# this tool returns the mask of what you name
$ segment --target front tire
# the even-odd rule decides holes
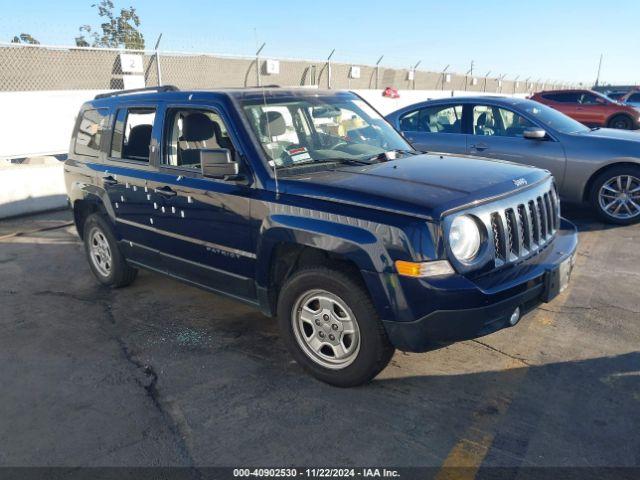
[[[367,383],[386,367],[394,352],[367,291],[354,275],[349,275],[337,270],[320,267],[312,267],[295,272],[283,285],[278,302],[278,320],[283,338],[291,354],[301,366],[319,380],[335,386],[350,387]]]
[[[606,222],[621,225],[630,225],[640,221],[640,166],[625,165],[611,168],[601,173],[594,181],[590,196],[591,205],[599,217]]]
[[[625,115],[617,115],[611,118],[607,124],[608,128],[620,129],[631,130],[633,127],[633,122],[631,118]]]
[[[133,282],[137,275],[137,270],[129,265],[119,250],[116,239],[110,226],[106,220],[98,214],[91,214],[84,223],[83,235],[85,250],[91,270],[101,284],[117,288],[127,286]]]

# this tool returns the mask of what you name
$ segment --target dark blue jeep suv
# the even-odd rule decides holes
[[[250,304],[270,316],[278,316],[283,338],[295,359],[315,377],[337,386],[353,386],[369,381],[387,365],[395,349],[423,352],[435,346],[483,335],[516,324],[525,312],[557,295],[568,283],[577,244],[576,228],[560,217],[560,205],[552,176],[546,171],[505,162],[418,153],[371,106],[353,93],[279,88],[184,91],[166,87],[101,95],[81,106],[65,167],[66,184],[76,223],[93,273],[105,285],[121,287],[133,282],[138,268],[146,268]]]

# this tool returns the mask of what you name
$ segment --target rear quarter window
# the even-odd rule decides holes
[[[75,154],[93,157],[98,157],[100,152],[100,148],[103,131],[107,121],[108,109],[100,108],[102,109],[89,109],[82,112],[76,136],[76,140],[74,150]]]

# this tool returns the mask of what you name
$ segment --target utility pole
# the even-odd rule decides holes
[[[601,71],[602,62],[603,58],[603,54],[601,54],[600,57],[598,66],[597,77],[595,83],[595,87],[599,86],[599,83]]]
[[[265,41],[256,52],[256,62],[257,82],[257,86],[260,87],[261,85],[260,63],[260,59],[259,57],[261,52],[267,43]]]
[[[518,83],[519,82],[517,82],[520,76],[521,75],[518,75],[514,78],[513,83],[513,94],[517,93],[516,92],[516,90]]]
[[[162,33],[161,32],[154,47],[155,53],[156,66],[157,78],[157,85],[160,86],[162,85],[161,68],[158,48],[162,37]]]
[[[381,55],[377,62],[375,68],[376,80],[375,85],[377,90],[378,89],[379,77],[379,65],[382,60],[384,57],[384,55]]]
[[[331,89],[331,63],[330,61],[335,52],[335,47],[331,52],[327,58],[327,83],[328,89]]]

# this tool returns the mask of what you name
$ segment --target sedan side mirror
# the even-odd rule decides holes
[[[545,138],[547,134],[545,130],[541,128],[537,127],[529,127],[524,130],[523,134],[524,138],[529,139],[540,140]]]
[[[220,178],[233,177],[239,175],[239,164],[233,160],[229,149],[199,149],[200,163],[203,176],[213,178]]]

